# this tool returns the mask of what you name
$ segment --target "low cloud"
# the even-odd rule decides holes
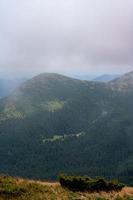
[[[10,74],[15,76],[26,75],[30,75],[46,71],[64,73],[91,73],[95,74],[100,73],[118,73],[133,70],[133,58],[132,54],[133,50],[133,41],[132,37],[133,33],[133,0],[51,0],[25,0],[21,1],[15,0],[1,0],[0,5],[0,11],[1,15],[0,22],[0,74]]]

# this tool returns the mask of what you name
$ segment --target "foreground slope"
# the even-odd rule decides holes
[[[26,180],[18,178],[4,177],[0,177],[0,200],[37,200],[35,199],[44,200],[54,200],[58,199],[63,200],[78,200],[76,199],[93,200],[103,199],[106,200],[129,200],[133,199],[133,188],[126,187],[120,192],[108,192],[110,193],[103,192],[97,193],[77,192],[73,192],[62,188],[59,183],[39,182],[41,181]]]
[[[106,84],[93,82],[83,81],[66,77],[58,74],[42,74],[26,82],[8,97],[0,101],[0,158],[1,162],[0,167],[0,172],[32,178],[51,179],[55,179],[60,171],[64,171],[68,173],[83,174],[98,176],[103,175],[109,178],[118,178],[122,181],[129,183],[133,183],[133,121],[133,91],[131,73],[126,75],[126,83],[123,77]],[[126,84],[126,88],[122,86]]]

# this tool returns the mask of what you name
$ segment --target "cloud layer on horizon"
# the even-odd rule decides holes
[[[118,73],[133,70],[133,41],[132,37],[133,33],[133,0],[52,0],[25,0],[21,1],[15,0],[1,0],[0,5],[0,11],[1,15],[0,20],[0,74],[10,73],[15,75],[22,74],[22,75],[39,73],[45,71],[65,73],[73,73],[77,72],[98,74],[99,73]]]

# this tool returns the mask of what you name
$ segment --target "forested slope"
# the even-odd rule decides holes
[[[123,181],[129,183],[133,183],[133,134],[133,81],[132,72],[109,83],[101,83],[82,81],[55,74],[42,74],[26,82],[8,97],[0,101],[0,158],[1,162],[0,167],[1,172],[25,177],[55,179],[60,171],[64,171],[68,173],[93,175],[98,176],[103,175],[110,178],[118,178]]]

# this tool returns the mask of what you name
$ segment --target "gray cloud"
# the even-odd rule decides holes
[[[133,41],[132,37],[133,33],[133,0],[52,0],[25,0],[21,1],[15,0],[1,0],[0,3],[0,72],[2,74],[10,73],[15,75],[34,74],[46,71],[53,71],[63,73],[103,73],[118,73],[133,70]]]

